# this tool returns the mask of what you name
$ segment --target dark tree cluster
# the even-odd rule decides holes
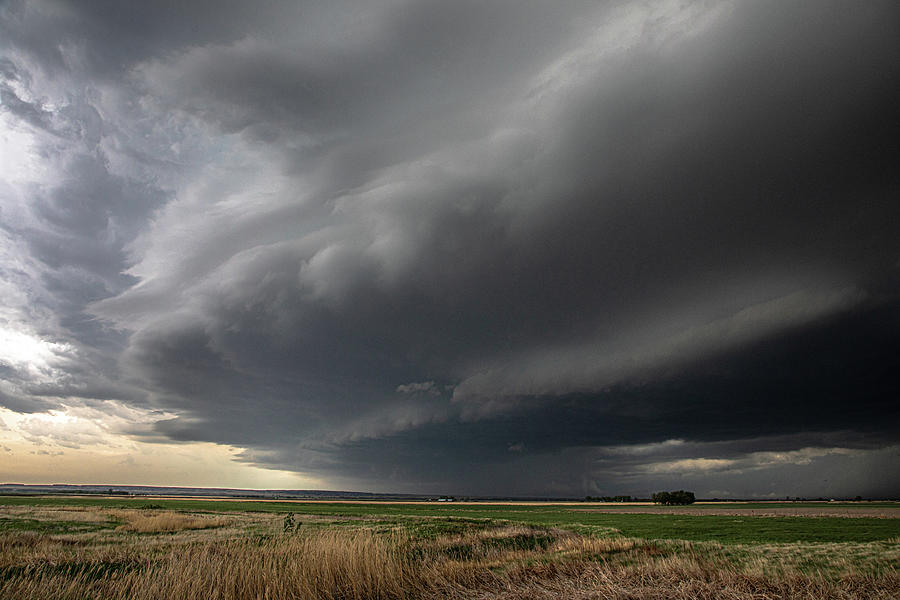
[[[693,492],[679,490],[677,491],[665,492],[665,491],[654,493],[652,497],[653,502],[665,505],[687,505],[695,502],[695,496]]]

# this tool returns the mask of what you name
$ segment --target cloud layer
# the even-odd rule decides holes
[[[0,129],[5,147],[0,192],[0,340],[0,404],[20,413],[121,404],[146,415],[120,433],[147,441],[211,442],[243,448],[238,461],[315,476],[335,487],[491,494],[645,493],[666,483],[736,494],[898,494],[867,475],[895,458],[900,337],[897,141],[900,137],[900,16],[892,3],[595,3],[386,1],[322,3],[154,3],[126,9],[115,3],[36,0],[8,2],[0,11]],[[857,474],[823,488],[823,473],[837,467]]]

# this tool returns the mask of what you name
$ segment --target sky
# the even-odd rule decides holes
[[[648,495],[661,489],[688,489],[703,497],[882,497],[900,495],[900,11],[894,0],[657,2],[406,0],[243,2],[192,0],[127,3],[110,0],[6,0],[0,4],[0,481],[326,489],[434,494],[546,496]]]

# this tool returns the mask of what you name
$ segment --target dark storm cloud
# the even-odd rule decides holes
[[[768,468],[813,490],[825,467],[880,465],[897,442],[898,274],[900,239],[897,234],[900,21],[891,3],[608,4],[399,2],[259,7],[152,3],[133,11],[101,3],[12,3],[3,14],[12,58],[2,62],[4,111],[47,136],[41,143],[63,173],[49,185],[16,188],[18,224],[3,227],[32,261],[29,280],[56,318],[50,328],[78,350],[63,369],[74,379],[56,395],[119,400],[172,411],[176,416],[135,432],[151,439],[206,440],[243,446],[246,462],[320,474],[349,486],[500,493],[634,491],[689,475],[710,490],[741,489],[736,476],[763,481]],[[52,397],[47,382],[18,382],[18,401]],[[60,90],[60,80],[78,82],[79,93],[65,102],[41,99],[41,90]]]
[[[744,494],[763,494],[789,488],[771,486],[764,471],[775,463],[791,472],[795,494],[822,495],[816,486],[828,469],[797,469],[832,455],[861,461],[853,468],[888,493],[871,465],[861,458],[896,443],[900,421],[895,399],[900,391],[889,358],[899,351],[895,326],[900,315],[895,307],[881,307],[843,315],[806,328],[761,341],[658,379],[614,385],[602,393],[522,400],[517,409],[489,419],[430,424],[384,439],[359,440],[338,450],[344,474],[377,486],[379,481],[439,482],[440,486],[454,488],[454,482],[465,481],[467,492],[488,494],[499,489],[537,495],[551,493],[574,495],[588,492],[646,494],[648,481],[668,481],[676,487],[690,484],[718,496],[749,472],[757,482],[739,482]],[[293,448],[270,457],[286,465],[304,450]],[[889,464],[898,451],[895,445],[878,459]],[[387,456],[390,460],[372,461],[370,456]],[[849,484],[842,493],[851,495]]]

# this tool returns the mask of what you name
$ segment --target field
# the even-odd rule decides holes
[[[900,505],[891,503],[722,503],[675,507],[636,505],[505,503],[361,503],[102,497],[9,497],[0,497],[0,599],[210,598],[236,600],[263,598],[345,599],[382,598],[728,598],[739,599],[802,598],[900,598]]]

